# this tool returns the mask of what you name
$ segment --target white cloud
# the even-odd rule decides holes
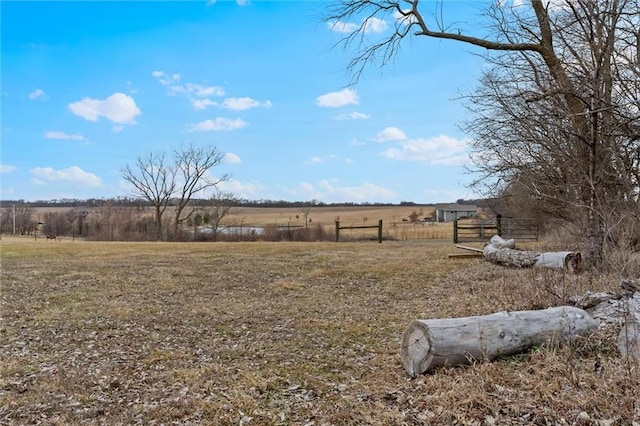
[[[231,178],[230,180],[221,182],[218,187],[221,191],[233,193],[237,198],[252,199],[261,199],[265,198],[266,188],[258,183],[245,183]]]
[[[361,29],[362,29],[366,35],[371,33],[378,34],[384,32],[388,26],[387,22],[381,19],[373,17],[370,17],[362,22],[362,24],[358,24],[349,22],[344,22],[339,20],[334,22],[328,22],[327,25],[330,30],[336,32],[345,34],[352,33]]]
[[[48,95],[41,89],[38,88],[34,90],[28,95],[29,99],[34,100],[46,100],[48,99]]]
[[[308,182],[300,182],[297,194],[301,194],[304,199],[317,199],[329,202],[362,202],[374,200],[379,201],[390,201],[396,198],[397,194],[393,191],[377,185],[365,182],[361,185],[353,186],[340,186],[336,185],[337,181],[322,180],[315,185]]]
[[[195,109],[200,110],[204,109],[209,106],[214,106],[218,104],[218,103],[209,99],[194,99],[196,100],[192,100],[192,104]]]
[[[245,6],[249,4],[249,0],[236,0],[237,5],[241,6]],[[207,0],[207,3],[206,3],[208,6],[213,5],[218,1],[216,0]]]
[[[336,120],[356,120],[367,119],[371,118],[371,116],[367,114],[358,112],[353,112],[349,113],[346,113],[333,117]]]
[[[35,168],[30,171],[37,183],[41,183],[45,181],[58,182],[66,182],[86,186],[96,187],[102,185],[101,179],[94,174],[83,171],[82,169],[76,166],[73,166],[65,169],[55,170],[50,167],[40,168],[42,167]]]
[[[333,154],[328,154],[330,155],[320,156],[314,156],[306,163],[313,164],[317,164],[322,163],[333,160],[338,160],[339,158],[337,155]]]
[[[169,85],[173,84],[179,81],[181,77],[177,73],[170,76],[164,72],[162,71],[153,71],[152,76],[158,80],[161,84],[166,86]]]
[[[223,88],[218,86],[208,86],[200,84],[189,83],[179,84],[181,78],[180,74],[176,73],[169,75],[163,71],[156,70],[151,73],[154,78],[161,84],[167,88],[167,93],[172,96],[179,95],[187,97],[195,109],[200,110],[207,108],[209,106],[217,105],[218,103],[208,98],[214,96],[224,96],[225,92]]]
[[[459,140],[445,135],[441,135],[436,137],[428,139],[413,139],[402,142],[399,148],[391,148],[379,154],[384,157],[395,160],[404,161],[415,161],[424,162],[434,165],[459,165],[468,161],[468,156],[466,150],[469,140]]]
[[[376,140],[380,142],[405,140],[407,138],[405,133],[401,130],[396,127],[387,127],[381,131],[376,134]]]
[[[233,153],[225,153],[224,157],[223,159],[225,163],[233,164],[237,164],[242,162],[241,158],[237,155]]]
[[[316,101],[316,104],[321,107],[329,107],[334,108],[352,104],[357,105],[359,101],[355,90],[346,88],[336,92],[332,92],[319,96]]]
[[[199,84],[187,83],[183,85],[174,85],[168,86],[168,90],[170,94],[182,94],[186,96],[192,97],[205,98],[211,96],[223,96],[225,93],[221,87],[217,86],[207,86]]]
[[[351,33],[357,30],[358,29],[358,25],[354,23],[347,23],[340,21],[337,21],[333,22],[327,22],[327,25],[330,30],[340,33]]]
[[[191,124],[187,125],[186,130],[187,132],[206,131],[217,131],[232,130],[239,129],[244,127],[248,124],[240,118],[232,119],[221,117],[216,117],[218,118],[205,120],[199,123]]]
[[[64,132],[60,131],[48,131],[43,134],[44,138],[50,139],[65,140],[71,140],[84,141],[85,137],[80,134],[68,134]]]
[[[269,101],[260,102],[249,97],[244,97],[240,98],[226,98],[220,107],[233,110],[244,110],[257,107],[264,107],[268,108],[272,106],[271,102]]]
[[[373,33],[378,34],[383,32],[387,29],[387,24],[384,20],[373,17],[371,17],[364,22],[364,27],[365,33]]]
[[[13,172],[16,168],[13,166],[4,164],[0,164],[0,173],[9,173]]]
[[[104,117],[114,123],[121,124],[136,124],[135,117],[141,113],[133,98],[123,93],[115,93],[104,100],[84,98],[80,101],[71,103],[67,106],[74,114],[90,121],[97,121],[99,117]]]

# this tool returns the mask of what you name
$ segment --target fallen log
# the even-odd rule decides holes
[[[640,362],[640,292],[636,281],[630,280],[621,280],[620,285],[621,293],[597,293],[587,292],[581,297],[569,299],[578,307],[586,310],[588,314],[600,323],[600,329],[608,334],[607,330],[616,330],[620,327],[616,343],[620,354],[627,360]]]
[[[489,315],[447,319],[416,320],[411,322],[403,334],[400,354],[404,368],[412,377],[443,366],[465,365],[477,361],[492,360],[500,356],[520,353],[538,345],[572,342],[577,335],[584,335],[598,328],[598,322],[589,316],[584,310],[570,306],[563,306],[543,310],[502,312]]]
[[[562,270],[572,273],[578,273],[582,264],[582,255],[578,252],[565,251],[561,252],[536,252],[532,251],[516,250],[514,240],[505,240],[498,236],[493,236],[490,241],[483,250],[485,260],[499,265],[514,266],[520,268],[534,267],[539,268],[546,268]]]

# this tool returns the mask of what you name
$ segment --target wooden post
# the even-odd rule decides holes
[[[503,233],[502,224],[502,216],[501,214],[497,214],[496,216],[496,220],[497,234],[498,236],[502,237]]]
[[[490,315],[459,318],[420,320],[412,321],[403,335],[400,354],[404,368],[412,376],[445,366],[465,365],[477,361],[492,360],[502,356],[520,353],[533,347],[544,344],[557,344],[563,342],[572,342],[577,335],[584,335],[598,328],[598,322],[583,310],[572,306],[562,306],[543,310],[500,312]]]
[[[336,220],[335,225],[336,223],[335,232],[335,236],[336,234],[335,241],[338,242],[339,242],[339,232],[340,228],[339,221]]]
[[[458,240],[458,221],[456,218],[453,223],[453,241],[456,245],[459,241]]]
[[[382,234],[383,236],[382,227],[383,221],[381,220],[379,220],[378,227],[378,242],[381,243],[382,243]]]

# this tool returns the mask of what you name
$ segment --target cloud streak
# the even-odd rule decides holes
[[[387,201],[392,200],[398,195],[393,191],[377,185],[366,182],[360,185],[350,186],[339,186],[337,180],[321,180],[315,185],[309,182],[300,182],[298,192],[301,192],[308,199],[317,199],[326,200],[329,202],[362,202],[374,200],[381,201]]]
[[[34,179],[34,182],[42,184],[46,182],[64,182],[82,186],[97,187],[102,185],[101,179],[93,173],[89,173],[76,166],[73,166],[68,168],[57,170],[50,167],[39,167],[29,170]]]
[[[218,105],[218,103],[209,98],[216,96],[217,97],[224,96],[225,92],[223,88],[219,86],[210,86],[192,83],[180,83],[181,79],[181,74],[175,73],[170,75],[165,72],[160,70],[155,70],[151,74],[161,85],[165,86],[169,95],[174,96],[178,95],[186,97],[195,109],[200,110],[210,106]]]
[[[378,154],[381,156],[393,160],[401,161],[422,162],[433,165],[461,165],[468,161],[468,156],[466,152],[468,144],[468,140],[460,140],[444,135],[426,139],[421,138],[402,140],[397,148],[391,148]]]
[[[69,140],[84,141],[86,140],[84,136],[80,134],[68,134],[64,132],[60,131],[48,131],[43,134],[44,138],[48,139],[65,140]]]
[[[346,113],[333,117],[336,120],[362,120],[371,118],[371,116],[367,114],[358,112],[352,112],[350,113]]]
[[[189,133],[195,132],[214,131],[227,131],[239,129],[245,127],[248,123],[239,118],[233,119],[222,117],[218,117],[214,119],[208,119],[198,123],[190,124],[186,126],[186,131]]]
[[[263,101],[265,102],[258,101],[249,97],[243,97],[239,98],[226,98],[221,105],[222,108],[239,111],[240,110],[245,110],[253,108],[260,107],[270,108],[272,105],[270,101]]]
[[[332,31],[344,34],[349,34],[361,29],[366,34],[379,34],[383,32],[387,29],[388,25],[386,21],[375,17],[370,17],[359,24],[351,22],[336,21],[327,23],[327,27]]]

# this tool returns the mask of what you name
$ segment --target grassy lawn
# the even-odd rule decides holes
[[[612,420],[621,426],[640,421],[640,370],[620,360],[611,336],[594,336],[571,348],[542,348],[487,364],[443,369],[411,380],[400,365],[399,346],[402,334],[410,320],[490,314],[497,311],[541,308],[562,304],[562,296],[612,289],[618,284],[614,277],[566,276],[556,273],[501,268],[478,259],[450,260],[446,254],[457,251],[451,243],[408,242],[312,243],[101,243],[64,240],[60,242],[5,237],[0,245],[2,262],[0,344],[0,424],[297,424],[535,424],[596,424],[595,420]]]

